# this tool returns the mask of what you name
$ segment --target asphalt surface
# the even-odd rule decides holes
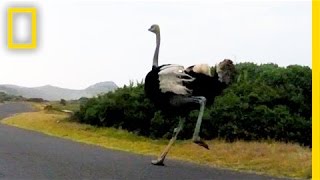
[[[0,124],[0,179],[62,179],[134,179],[149,179],[156,180],[160,179],[167,180],[182,180],[191,179],[198,180],[202,179],[249,180],[255,179],[260,180],[278,179],[270,177],[252,174],[243,173],[227,170],[212,168],[179,161],[167,160],[165,166],[155,166],[150,163],[155,157],[132,154],[120,151],[110,150],[91,145],[84,144],[49,136],[35,132]],[[0,104],[0,117],[3,118],[13,114],[33,110],[28,104],[14,103],[16,104]]]

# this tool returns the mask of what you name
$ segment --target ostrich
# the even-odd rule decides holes
[[[213,103],[215,96],[219,95],[222,91],[230,83],[234,70],[234,66],[231,60],[225,60],[221,62],[212,69],[209,65],[203,64],[198,64],[185,68],[181,65],[171,64],[158,65],[158,59],[160,44],[160,30],[159,26],[155,24],[150,27],[148,30],[156,34],[156,47],[153,59],[152,70],[146,75],[144,88],[147,99],[148,98],[159,108],[165,110],[174,110],[183,113],[189,112],[189,110],[194,108],[194,105],[200,106],[198,118],[195,127],[192,139],[193,142],[209,150],[209,146],[200,138],[199,134],[204,110],[206,103],[210,104]],[[173,135],[168,145],[160,155],[157,160],[152,160],[152,164],[157,165],[164,165],[163,163],[168,152],[175,141],[184,124],[184,119],[180,118],[178,127],[174,129]]]

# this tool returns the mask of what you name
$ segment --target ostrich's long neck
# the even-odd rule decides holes
[[[158,67],[158,59],[160,44],[160,32],[156,33],[156,47],[154,55],[152,68],[154,68]]]

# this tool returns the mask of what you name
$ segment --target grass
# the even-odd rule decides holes
[[[64,105],[60,104],[60,101],[52,101],[48,103],[51,105],[52,105],[53,109],[61,111],[62,110],[69,110],[75,112],[77,110],[79,110],[80,106],[80,102],[76,101],[75,102],[69,101],[66,102],[66,105]]]
[[[295,144],[288,144],[277,142],[249,142],[239,141],[232,143],[228,143],[222,140],[212,140],[207,142],[211,149],[206,150],[188,141],[177,141],[169,153],[168,158],[183,160],[215,167],[228,168],[240,171],[253,171],[259,174],[264,174],[281,177],[307,178],[311,178],[311,150]],[[168,142],[167,140],[154,140],[136,135],[126,131],[112,128],[101,128],[69,121],[67,115],[63,113],[38,111],[38,112],[22,113],[9,118],[4,119],[2,123],[18,127],[41,132],[50,135],[70,139],[76,141],[100,146],[113,149],[122,150],[134,153],[149,155],[159,155]]]

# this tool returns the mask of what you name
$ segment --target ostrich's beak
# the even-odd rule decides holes
[[[151,28],[149,28],[148,31],[151,31]]]

